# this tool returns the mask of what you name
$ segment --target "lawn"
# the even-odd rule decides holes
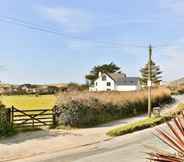
[[[43,95],[39,96],[31,95],[20,95],[16,96],[0,96],[0,99],[4,105],[5,104],[7,107],[11,107],[12,105],[17,108],[22,109],[45,109],[49,108],[50,110],[55,104],[57,99],[58,98],[53,95]]]

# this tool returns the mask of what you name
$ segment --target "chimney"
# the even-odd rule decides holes
[[[100,71],[98,74],[98,77],[101,77],[102,73]]]

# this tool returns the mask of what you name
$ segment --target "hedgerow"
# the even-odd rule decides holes
[[[92,126],[114,120],[134,116],[141,114],[146,113],[147,109],[147,91],[141,91],[139,92],[126,92],[128,93],[121,92],[91,93],[87,92],[82,94],[72,93],[74,94],[65,94],[60,96],[57,106],[59,110],[58,121],[59,124],[68,125],[74,127],[85,127]],[[153,94],[152,103],[154,107],[159,103],[167,103],[171,101],[171,96],[168,90],[161,88],[163,89],[155,89],[152,94]]]

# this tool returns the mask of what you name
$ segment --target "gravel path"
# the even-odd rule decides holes
[[[82,146],[85,146],[103,142],[104,141],[106,141],[110,139],[110,137],[106,136],[106,132],[111,129],[115,127],[124,125],[144,118],[145,116],[146,115],[141,115],[141,116],[115,121],[92,128],[77,129],[67,130],[46,130],[34,132],[30,132],[22,133],[17,135],[12,138],[5,139],[0,141],[0,162],[5,161],[11,161],[13,160],[26,158],[38,155],[50,154],[51,153],[69,150],[73,148],[78,148]],[[180,96],[176,96],[176,103],[171,106],[172,107],[176,106],[180,102],[184,101],[184,95]]]

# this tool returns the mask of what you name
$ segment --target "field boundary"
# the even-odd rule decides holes
[[[54,110],[55,109],[35,109],[27,110],[21,109],[21,110],[12,106],[13,107],[9,108],[10,116],[10,123],[12,128],[29,127],[36,127],[47,126],[51,126],[56,124],[55,115],[56,114]]]

